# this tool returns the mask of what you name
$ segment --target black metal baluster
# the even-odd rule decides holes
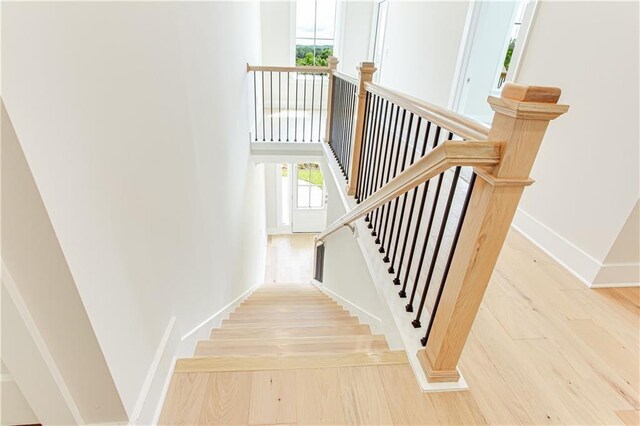
[[[270,84],[270,141],[273,142],[273,85],[272,76],[273,72],[271,70],[270,72],[270,78],[269,76]]]
[[[350,139],[349,135],[350,127],[350,114],[351,108],[350,83],[346,82],[344,83],[345,93],[345,119],[344,117],[345,122],[343,138],[343,143],[345,148],[344,163],[344,173],[345,179],[348,179],[350,149],[350,145],[349,143]]]
[[[323,90],[324,74],[320,74],[320,81],[321,79],[320,88],[320,93],[319,114],[319,121],[318,138],[318,142],[322,142],[321,134],[322,124],[322,108]]]
[[[262,140],[264,141],[266,140],[265,123],[265,98],[264,77],[264,71],[261,71],[262,91],[262,112],[263,118],[262,122],[263,132],[263,136]]]
[[[419,277],[422,269],[425,254],[428,244],[433,222],[435,215],[443,177],[443,172],[438,177],[438,182],[429,219],[421,253],[419,257],[418,266],[409,304],[405,306],[407,312],[412,312],[413,308],[412,304],[414,299]],[[421,221],[424,206],[428,193],[430,181],[426,181],[420,207],[419,221]],[[404,283],[401,292],[401,297],[405,297],[409,273],[412,264],[410,262],[406,269],[405,274]],[[420,222],[418,222],[411,252],[408,259],[413,259],[415,247],[417,241]],[[434,149],[439,141],[441,128],[439,125],[436,129],[433,145]],[[423,148],[423,153],[425,152],[426,144]],[[429,122],[429,128],[431,123]]]
[[[381,109],[380,106],[382,98],[376,95],[373,104],[372,126],[368,142],[369,148],[367,155],[367,162],[366,160],[367,171],[364,177],[363,200],[367,199],[369,195],[369,190],[373,172],[373,159],[376,146],[375,145],[377,129],[379,125],[379,114]],[[369,222],[369,213],[365,217],[365,221]]]
[[[393,152],[394,142],[391,136],[392,123],[395,109],[395,105],[393,103],[392,105],[391,113],[389,117],[389,126],[387,130],[387,140],[384,160],[382,164],[387,166],[386,174],[386,178],[384,170],[381,181],[381,187],[390,181],[391,166],[393,159]],[[378,228],[377,233],[377,237],[375,241],[376,244],[381,244],[379,251],[380,253],[384,253],[384,246],[380,237],[382,236],[382,227],[385,216],[385,212],[390,208],[390,201],[381,207],[380,212],[380,219],[377,223]],[[397,115],[396,117],[396,126],[397,124]],[[388,221],[388,212],[386,217]]]
[[[380,169],[383,167],[382,162],[382,152],[384,145],[384,135],[389,101],[384,99],[384,110],[383,117],[380,123],[380,126],[377,138],[377,151],[374,166],[374,175],[372,189],[370,195],[372,195],[379,189],[379,179]],[[371,234],[372,236],[376,235],[374,227],[375,221],[377,217],[379,208],[376,208],[370,216],[371,220],[368,225],[368,229],[374,229]]]
[[[302,121],[303,126],[302,131],[302,142],[305,142],[306,120],[306,103],[307,79],[307,75],[305,72],[303,82],[304,80],[303,89],[303,117]]]
[[[382,124],[381,119],[385,101],[383,97],[379,97],[378,102],[378,110],[375,118],[376,122],[375,121],[376,126],[372,141],[373,141],[370,162],[370,172],[368,177],[366,197],[370,197],[374,190],[374,185],[377,160],[377,153],[379,145],[379,140],[380,128]],[[372,211],[365,218],[366,221],[370,221],[372,217]],[[371,228],[371,223],[369,222],[368,227]]]
[[[278,72],[278,105],[279,109],[278,124],[278,140],[280,143],[281,139],[281,72]]]
[[[334,84],[335,91],[334,120],[333,125],[335,130],[332,137],[333,151],[339,166],[342,170],[341,159],[341,151],[340,136],[342,123],[341,122],[341,108],[342,100],[340,82],[340,78],[334,77]]]
[[[341,172],[344,174],[344,145],[343,140],[344,124],[344,93],[343,82],[341,78],[337,78],[339,95],[338,96],[339,102],[337,110],[338,112],[338,123],[339,123],[337,135],[337,140],[338,152],[337,154]]]
[[[475,172],[473,172],[469,182],[468,188],[458,222],[450,250],[448,256],[447,261],[436,297],[434,302],[433,311],[431,312],[425,335],[421,340],[422,346],[426,346],[430,334],[434,319],[438,309],[443,291],[457,246],[460,234],[465,218],[468,207],[475,182],[476,176]]]
[[[360,203],[361,198],[364,162],[364,158],[366,149],[369,119],[370,95],[367,91],[365,98],[364,119],[363,131],[362,133],[360,157],[358,171],[358,177],[355,197],[357,203]]]
[[[312,88],[311,109],[311,115],[310,136],[310,142],[314,141],[313,140],[313,131],[314,113],[315,93],[315,78],[316,74],[312,74]]]
[[[287,72],[287,100],[286,104],[287,120],[287,126],[286,141],[289,142],[289,138],[290,118],[290,93],[289,89],[290,81],[290,74],[291,73]]]
[[[424,185],[416,223],[416,225],[411,247],[405,272],[403,287],[399,293],[400,297],[406,297],[406,289],[409,278],[410,271],[413,264],[412,260],[413,260],[423,216],[425,204],[427,198],[430,181],[426,181]],[[419,258],[416,276],[418,278],[422,267],[422,262],[433,218],[433,210],[426,233],[425,244],[423,245],[422,254]],[[431,123],[428,121],[421,153],[423,155],[426,151],[426,146],[430,131]],[[434,148],[439,140],[440,128],[438,125],[434,139]],[[411,311],[409,305],[406,306],[407,311]],[[438,192],[441,186],[438,185]],[[436,202],[437,200],[437,193],[436,191]],[[434,204],[434,211],[435,209],[435,202]]]
[[[387,245],[386,254],[383,260],[386,264],[390,262],[389,255],[394,234],[394,230],[396,222],[397,212],[400,197],[396,197],[393,201],[394,205],[393,212]],[[394,177],[396,176],[398,163],[402,146],[402,137],[404,130],[405,119],[407,111],[403,108],[403,110],[400,128],[400,133],[398,139],[398,146],[396,156],[396,163],[394,167]],[[405,144],[405,147],[400,172],[404,171],[406,159],[408,144]],[[394,273],[392,264],[388,269],[389,273]],[[400,233],[398,230],[398,239]]]
[[[396,136],[397,132],[398,120],[399,120],[401,107],[397,106],[395,117],[394,129],[392,136],[392,149],[397,146],[395,154],[392,155],[392,160],[389,164],[393,163],[393,171],[389,170],[388,181],[396,177],[401,147],[401,141],[397,141]],[[381,235],[382,235],[381,244],[379,251],[381,253],[387,253],[383,259],[385,263],[389,262],[388,254],[391,237],[388,233],[388,226],[391,215],[392,203],[397,207],[397,201],[399,197],[396,198],[388,203],[388,209]],[[387,247],[385,251],[385,241],[387,241]],[[395,210],[394,212],[394,222],[395,220]]]
[[[298,107],[298,98],[299,74],[300,73],[296,72],[295,81],[295,101],[294,106],[295,110],[294,121],[294,142],[297,142],[297,121],[298,113],[297,115]]]
[[[352,161],[358,161],[358,159],[354,158],[351,160],[353,153],[353,140],[352,140],[354,128],[354,114],[356,98],[355,87],[354,85],[350,84],[350,105],[348,113],[349,115],[349,125],[347,135],[348,158]],[[351,169],[350,164],[352,162],[348,161],[347,170],[347,178],[350,178]]]
[[[376,181],[376,191],[380,189],[384,184],[384,175],[389,147],[389,136],[391,125],[391,115],[389,116],[389,120],[387,120],[387,108],[390,102],[387,102],[385,110],[385,115],[383,119],[383,129],[381,139],[380,162],[378,168],[378,173]],[[382,206],[377,208],[374,212],[372,223],[373,229],[371,233],[372,236],[376,236],[375,244],[379,244],[379,240],[376,228],[380,220],[380,216],[384,206]],[[391,103],[391,114],[393,111],[393,103]],[[385,131],[386,133],[386,139],[385,136]]]
[[[426,280],[425,287],[422,294],[416,318],[411,322],[415,329],[421,327],[420,319],[424,306],[437,260],[442,241],[445,231],[453,200],[457,186],[457,182],[461,171],[461,166],[456,166],[451,186],[440,229],[434,250],[428,273]]]
[[[402,228],[407,198],[407,195],[406,191],[403,195],[401,212],[399,216],[397,233],[396,231],[396,240],[394,246],[393,254],[391,258],[391,264],[388,269],[388,272],[392,274],[395,273],[394,266],[398,251],[400,239],[402,234]],[[411,132],[413,117],[413,113],[410,113],[408,125],[407,138],[407,142],[403,144],[405,145],[401,169],[403,172],[407,164],[407,156],[409,149],[409,140]],[[399,279],[395,278],[393,281],[395,285],[400,284]],[[394,210],[397,211],[399,200],[397,202]],[[402,133],[401,131],[400,143],[402,143]],[[393,225],[395,226],[395,219],[394,217]],[[412,158],[415,154],[415,150],[412,155]],[[412,162],[411,159],[409,165]]]
[[[398,266],[398,270],[393,284],[400,285],[400,280],[399,278],[402,271],[402,267],[408,241],[415,204],[418,189],[417,187],[413,189],[411,205],[409,211],[409,212],[403,244]],[[415,157],[417,141],[420,129],[422,118],[418,117],[417,129],[416,129],[412,151],[411,164],[413,164]],[[402,210],[404,213],[404,208],[406,204],[406,197],[403,201],[403,206]],[[402,298],[403,296],[403,290],[399,293]],[[408,138],[407,143],[409,143],[410,138]],[[401,221],[403,216],[401,215]]]

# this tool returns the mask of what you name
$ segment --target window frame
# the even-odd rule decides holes
[[[292,58],[294,66],[310,66],[308,65],[297,65],[297,54],[298,40],[303,40],[312,41],[313,44],[308,46],[313,46],[313,62],[316,63],[316,51],[318,46],[318,41],[324,41],[330,44],[332,48],[332,52],[335,52],[336,44],[336,34],[337,30],[336,26],[337,22],[338,8],[339,1],[336,0],[334,5],[333,20],[333,37],[331,38],[317,37],[318,4],[318,2],[323,0],[314,0],[314,12],[313,21],[314,25],[313,32],[313,37],[298,37],[297,24],[297,13],[299,0],[293,2],[294,5],[294,10],[291,17],[293,38],[292,39]]]

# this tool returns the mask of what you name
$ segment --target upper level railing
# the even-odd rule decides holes
[[[255,142],[319,142],[325,140],[329,86],[329,67],[292,67],[258,66],[247,65],[247,72],[251,74],[250,79],[252,86],[254,104],[253,109],[253,119],[251,131],[251,140]]]
[[[557,104],[561,90],[553,88],[504,84],[501,97],[488,97],[495,116],[490,127],[448,110],[371,83],[375,67],[370,63],[361,63],[358,80],[337,72],[333,65],[329,72],[330,96],[328,100],[327,141],[348,181],[348,194],[354,196],[358,205],[332,224],[316,238],[318,254],[314,276],[321,279],[324,242],[343,227],[366,226],[393,276],[392,283],[399,286],[398,297],[408,299],[404,309],[415,314],[412,325],[420,329],[426,323],[422,345],[426,347],[418,356],[430,381],[455,381],[459,378],[457,364],[525,185],[530,185],[529,174],[549,121],[566,112],[569,107]]]

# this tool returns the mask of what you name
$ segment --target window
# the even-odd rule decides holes
[[[509,42],[500,74],[498,78],[497,89],[500,89],[506,79],[516,42],[518,36],[521,28],[525,10],[526,2],[522,2],[518,4],[515,14],[515,21],[512,26],[509,38]]]
[[[297,166],[297,208],[319,208],[323,207],[324,199],[324,186],[323,177],[319,165],[315,163],[299,163]]]
[[[301,66],[326,66],[328,57],[333,54],[335,26],[336,4],[336,0],[297,0],[296,5],[296,65]]]

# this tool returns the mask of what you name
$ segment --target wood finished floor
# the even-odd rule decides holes
[[[404,364],[229,372],[174,374],[161,419],[162,424],[523,424],[640,424],[640,335],[640,288],[590,290],[519,234],[512,230],[502,252],[461,360],[460,368],[470,387],[468,391],[424,394],[420,392],[409,366]],[[271,278],[277,280],[306,272],[281,268],[275,271],[271,262]],[[325,318],[345,317],[345,312],[331,314],[323,302],[317,311]],[[310,249],[297,253],[291,243],[289,256],[312,256]],[[245,333],[244,328],[229,328],[226,333]],[[286,307],[278,315],[287,318]],[[317,336],[326,336],[323,326]],[[274,335],[278,340],[289,336]]]
[[[269,283],[282,282],[280,283],[301,282],[309,282],[312,277],[313,247],[313,234],[292,234],[288,235],[271,235],[268,237],[267,266],[265,276],[265,282]]]

